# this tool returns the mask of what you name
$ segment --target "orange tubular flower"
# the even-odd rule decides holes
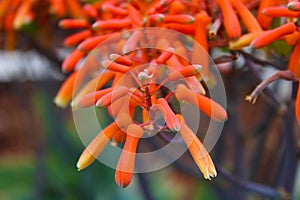
[[[253,40],[250,45],[252,48],[256,48],[256,49],[265,47],[274,41],[285,35],[290,34],[296,31],[296,27],[294,23],[290,22],[286,24],[276,28],[272,30],[267,31],[262,34]]]
[[[83,28],[88,28],[90,25],[88,21],[84,19],[64,19],[59,22],[59,26],[64,29],[68,29]]]
[[[50,9],[50,13],[54,14],[59,17],[62,17],[66,15],[66,7],[63,0],[50,0],[50,4],[51,4],[49,11]]]
[[[238,50],[242,49],[242,48],[247,46],[250,45],[251,42],[256,38],[263,33],[265,32],[262,31],[260,32],[255,32],[242,35],[238,40],[234,41],[230,41],[229,46],[230,49],[233,50]]]
[[[162,14],[152,14],[148,16],[150,17],[149,18],[150,22],[160,23],[163,22],[164,18],[164,15]]]
[[[262,31],[262,29],[260,25],[256,19],[246,6],[239,0],[230,0],[233,6],[237,11],[244,23],[249,33],[250,32],[257,32]]]
[[[77,49],[84,52],[89,52],[99,45],[99,44],[107,39],[116,35],[116,33],[111,33],[113,34],[108,34],[99,36],[95,36],[87,39],[82,42],[78,45]]]
[[[298,85],[298,88],[296,100],[295,110],[296,114],[296,118],[299,125],[300,125],[300,82]]]
[[[148,14],[153,14],[153,13],[162,11],[168,7],[174,0],[166,0],[162,1],[158,1],[153,7],[154,8],[151,8],[148,12]]]
[[[168,23],[166,26],[166,27],[176,31],[180,32],[184,34],[187,34],[194,35],[195,31],[195,25],[189,24],[184,24],[172,23]]]
[[[11,0],[2,0],[0,4],[0,18],[2,18],[7,11],[9,6],[10,6],[10,4]]]
[[[133,62],[129,59],[124,56],[117,54],[110,54],[109,57],[110,60],[119,64],[125,65],[128,66],[132,66],[133,64]]]
[[[113,123],[108,126],[99,133],[91,142],[86,148],[81,155],[76,165],[79,171],[89,166],[101,153],[107,144],[117,131],[119,131],[119,128],[115,121]]]
[[[65,0],[65,2],[69,10],[71,16],[75,18],[81,18],[85,17],[85,16],[81,7],[81,5],[79,1],[75,0]]]
[[[122,8],[120,8],[111,4],[107,3],[102,6],[103,11],[108,12],[114,14],[123,16],[128,14],[128,11]]]
[[[130,19],[126,18],[124,19],[116,19],[104,20],[106,21],[99,20],[92,25],[93,27],[93,29],[97,30],[114,29],[122,29],[130,26],[131,24],[131,23]]]
[[[186,80],[196,93],[202,94],[204,95],[206,93],[205,90],[202,85],[197,78],[192,76],[193,77],[190,77],[186,78]],[[167,62],[168,66],[169,66],[173,69],[178,71],[184,67],[180,61],[179,60],[177,56],[172,56]]]
[[[54,99],[54,103],[58,106],[63,108],[67,106],[71,100],[73,95],[74,84],[79,73],[79,70],[77,70],[68,77],[63,84],[59,90],[55,98]]]
[[[133,34],[132,32],[132,34],[129,38],[124,45],[122,50],[123,54],[127,54],[132,51],[135,50],[136,47],[138,42],[142,36],[142,32],[140,30],[136,30],[136,32],[135,30]]]
[[[83,96],[96,90],[98,90],[102,89],[104,85],[108,83],[110,80],[114,78],[115,74],[115,72],[110,71],[106,71],[104,72],[98,76],[89,81],[78,93],[75,97],[71,103],[72,108],[73,107],[75,107],[79,104],[78,103]]]
[[[161,98],[156,101],[156,103],[149,109],[158,110],[156,109],[160,110],[166,123],[168,128],[174,132],[178,132],[180,129],[180,123],[179,121],[170,107],[167,102],[164,98]]]
[[[121,129],[124,131],[126,131],[129,125],[133,124],[132,116],[129,113],[125,112],[120,112],[116,114],[115,120],[120,128]],[[122,98],[122,99],[126,100],[129,98]]]
[[[114,145],[116,145],[125,141],[126,137],[126,132],[124,132],[121,128],[120,130],[116,132],[112,139],[113,140],[112,143]]]
[[[83,31],[75,33],[71,35],[66,38],[65,37],[64,44],[66,46],[73,46],[77,45],[77,44],[85,39],[86,39],[92,35],[92,32],[89,30],[83,30]]]
[[[164,20],[162,20],[166,23],[174,23],[185,24],[189,24],[194,23],[195,19],[193,16],[184,14],[179,14],[177,15],[166,15],[164,16]]]
[[[100,98],[109,93],[113,91],[113,88],[108,88],[106,89],[105,89],[94,92],[88,94],[83,96],[78,103],[80,107],[87,107],[91,106],[96,105],[96,103]]]
[[[168,75],[168,79],[174,81],[182,78],[183,77],[188,77],[193,76],[199,74],[199,73],[202,69],[202,66],[200,65],[190,65],[178,70],[179,71],[173,71]]]
[[[296,31],[292,33],[284,36],[280,38],[283,40],[290,46],[292,46],[296,45],[300,37],[300,35],[298,31]]]
[[[209,49],[208,48],[207,33],[207,29],[206,31],[208,25],[211,21],[210,17],[208,16],[207,12],[203,11],[199,12],[201,13],[196,14],[195,18],[196,18],[195,24],[196,26],[195,35],[194,33],[194,38],[196,42],[193,47],[192,56],[192,63],[198,63],[202,65],[203,67],[203,72],[204,76],[210,77],[210,73],[208,68],[209,66],[209,60],[208,55],[209,54],[201,56],[201,60],[198,53],[204,50],[203,49],[199,49],[199,45],[208,53]]]
[[[214,101],[205,96],[198,94],[195,93],[182,84],[179,84],[176,89],[176,90],[175,94],[178,100],[185,100],[191,103],[196,106],[204,113],[212,119],[216,121],[225,121],[227,118],[227,114],[225,109],[220,105]]]
[[[85,53],[79,50],[75,49],[72,53],[68,55],[66,59],[64,61],[62,65],[62,71],[65,72],[69,72],[73,70],[74,70],[74,69],[79,61],[82,59],[85,54]]]
[[[205,179],[211,180],[211,177],[216,177],[217,173],[215,167],[211,158],[204,146],[193,132],[186,124],[183,117],[179,115],[177,115],[177,116],[181,122],[181,128],[180,133],[182,137],[187,145],[190,152],[195,162],[203,174]]]
[[[262,13],[267,16],[275,18],[276,17],[293,17],[298,18],[300,16],[300,12],[298,12],[292,11],[285,7],[280,7],[276,6],[278,7],[269,7],[262,10]]]
[[[172,3],[171,4],[169,14],[173,15],[177,14],[181,14],[181,13],[185,12],[186,8],[186,7],[181,1],[177,0]]]
[[[142,19],[142,15],[140,11],[135,8],[135,7],[130,4],[127,4],[127,8],[129,13],[129,17],[132,22],[134,27],[139,28],[137,27],[142,27],[143,23]]]
[[[115,174],[115,180],[118,185],[123,188],[127,187],[130,183],[132,179],[134,169],[135,161],[135,156],[138,143],[139,140],[142,136],[144,132],[142,128],[137,125],[133,124],[127,127],[127,135],[122,153],[118,162],[117,167]]]
[[[229,37],[230,38],[234,39],[239,37],[241,34],[241,29],[239,21],[237,16],[234,10],[233,9],[231,4],[229,0],[217,0],[217,2],[219,5],[222,11],[224,23],[225,28],[227,33]]]
[[[270,26],[272,22],[272,18],[263,14],[262,12],[265,8],[273,6],[276,6],[276,1],[274,0],[261,0],[261,1],[257,14],[257,19],[263,29],[268,29]]]
[[[113,102],[126,95],[127,95],[128,91],[128,88],[124,86],[119,86],[115,88],[113,88],[115,89],[111,92],[103,96],[97,101],[96,106],[99,107],[106,107],[112,103]]]
[[[26,15],[30,10],[32,6],[32,1],[30,0],[24,0],[21,5],[18,9],[16,13],[16,15],[13,22],[13,25],[15,29],[20,29],[25,23],[25,21],[24,20]]]
[[[289,59],[288,69],[293,72],[296,77],[300,77],[300,61],[299,57],[300,53],[300,40],[298,40],[297,44],[295,46]],[[299,91],[298,94],[299,96]]]
[[[97,12],[98,12],[96,8],[89,4],[85,4],[83,7],[83,12],[89,17],[95,19],[93,18],[97,18],[98,14]]]
[[[170,58],[174,55],[174,50],[175,52],[174,48],[169,48],[161,54],[156,60],[156,63],[159,64],[163,64]]]
[[[115,62],[107,60],[108,61],[104,61],[102,64],[105,68],[112,71],[117,72],[124,74],[128,72],[130,69],[131,68],[126,65],[119,64]]]

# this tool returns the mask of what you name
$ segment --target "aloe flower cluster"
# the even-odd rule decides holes
[[[299,15],[299,3],[294,1],[272,0],[253,1],[241,0],[185,1],[174,0],[150,1],[116,1],[101,1],[83,5],[82,9],[87,17],[83,18],[62,19],[59,24],[64,29],[72,29],[81,30],[66,38],[64,42],[65,46],[76,47],[63,62],[62,68],[63,72],[72,72],[59,91],[55,99],[57,105],[65,107],[72,101],[71,105],[85,107],[90,106],[107,107],[111,116],[114,105],[119,112],[113,116],[116,121],[100,132],[98,136],[93,140],[80,157],[77,166],[80,170],[88,166],[101,152],[110,139],[116,143],[125,142],[124,147],[116,172],[116,181],[119,185],[124,187],[129,184],[132,176],[137,146],[140,137],[152,127],[157,126],[153,112],[161,112],[166,124],[165,128],[181,135],[185,141],[194,160],[207,179],[216,176],[216,171],[212,161],[199,139],[194,135],[182,116],[174,111],[170,105],[173,96],[180,101],[186,101],[196,106],[213,120],[224,121],[227,117],[226,111],[217,103],[205,96],[206,92],[199,80],[205,80],[209,87],[214,85],[214,76],[210,73],[208,56],[198,57],[203,48],[208,54],[212,48],[221,47],[227,47],[231,50],[239,50],[250,45],[251,49],[259,49],[267,46],[277,40],[285,41],[287,45],[295,46],[286,71],[278,71],[275,75],[261,83],[246,99],[253,103],[261,91],[271,82],[280,78],[294,81],[298,81],[299,73],[299,36],[298,28],[295,23]],[[185,45],[175,40],[174,44],[166,43],[161,46],[166,50],[160,50],[158,55],[153,51],[135,50],[144,36],[141,31],[135,31],[124,41],[119,43],[122,52],[107,55],[107,60],[101,63],[101,67],[106,69],[81,88],[75,83],[75,79],[83,83],[84,77],[93,74],[99,66],[91,64],[78,68],[78,63],[95,48],[106,40],[115,36],[121,31],[149,27],[165,28],[177,31],[191,37],[195,42],[202,46],[192,45],[188,51]],[[162,84],[156,84],[155,80],[160,79],[158,71],[160,64],[165,64],[171,70],[163,81],[185,80],[187,84],[177,83],[176,91],[168,93],[164,96],[158,95],[162,88]],[[147,63],[151,63],[131,76],[139,86],[135,87],[128,87],[118,86],[118,80],[140,65]],[[134,114],[137,107],[142,109],[142,122],[136,122]],[[191,62],[187,62],[174,53],[182,50],[186,50],[185,54],[190,58]],[[297,98],[296,110],[298,122],[300,118],[299,106],[300,98]],[[275,27],[271,26],[274,18],[281,18],[280,24]],[[128,102],[126,110],[122,109],[122,101]],[[112,84],[107,86],[109,80],[113,80]],[[213,107],[216,112],[211,112]],[[95,92],[90,88],[96,88]],[[79,73],[80,69],[84,73]]]
[[[80,157],[77,166],[80,171],[96,160],[110,140],[114,144],[124,143],[123,150],[118,162],[115,179],[118,185],[125,187],[130,183],[134,170],[135,156],[139,141],[145,133],[149,134],[157,127],[181,135],[187,146],[194,160],[206,179],[216,176],[216,170],[211,158],[205,148],[185,121],[184,116],[171,105],[176,101],[186,102],[195,106],[203,113],[215,121],[222,122],[227,119],[227,114],[224,108],[215,101],[209,98],[209,93],[205,88],[214,87],[217,83],[210,67],[210,52],[216,48],[224,48],[229,52],[239,51],[246,47],[255,52],[260,48],[263,52],[274,41],[282,41],[287,45],[293,47],[285,70],[278,70],[273,76],[262,81],[252,93],[246,97],[247,101],[254,103],[261,92],[266,88],[268,84],[278,79],[282,79],[299,82],[300,70],[300,37],[298,25],[298,19],[300,15],[300,2],[293,0],[157,0],[150,1],[130,0],[126,1],[118,0],[87,1],[71,0],[50,0],[46,1],[36,0],[1,0],[0,5],[0,19],[3,24],[0,29],[6,33],[7,44],[13,44],[16,31],[21,29],[27,23],[31,23],[38,19],[38,7],[45,4],[46,11],[61,19],[58,24],[63,29],[74,32],[63,41],[65,47],[72,48],[72,52],[63,60],[62,71],[70,74],[59,90],[54,102],[62,108],[70,105],[74,108],[84,108],[94,106],[100,108],[107,108],[108,114],[114,118],[113,122],[102,130],[90,143]],[[185,35],[184,41],[174,37],[171,42],[161,39],[156,41],[158,49],[138,49],[148,40],[142,30],[152,27],[177,31]],[[114,43],[116,51],[105,50],[97,53],[97,48],[109,40],[119,36],[124,31],[130,31],[120,40]],[[296,117],[300,124],[300,86],[296,101]],[[161,113],[165,123],[163,127],[158,123],[157,113]],[[174,90],[167,90],[164,84],[170,84],[174,86]],[[219,59],[218,63],[233,61],[229,59]],[[94,53],[98,56],[89,56]],[[137,114],[138,109],[142,114]],[[278,19],[278,23],[272,23]]]
[[[176,55],[174,48],[162,49],[158,55],[157,49],[140,49],[127,52],[127,47],[126,42],[122,47],[122,51],[127,53],[123,55],[113,53],[108,56],[109,59],[105,60],[99,65],[95,64],[101,71],[100,75],[93,78],[81,89],[72,101],[72,106],[84,108],[94,106],[101,108],[107,108],[108,112],[115,120],[100,132],[90,143],[86,148],[80,157],[77,164],[78,170],[82,170],[91,164],[101,153],[110,140],[116,145],[124,143],[123,149],[117,166],[115,178],[118,185],[125,187],[130,183],[134,168],[135,158],[138,142],[143,135],[153,135],[158,131],[170,131],[174,134],[180,134],[185,142],[195,162],[204,175],[206,179],[216,176],[217,173],[211,158],[203,145],[192,130],[185,122],[184,118],[179,111],[175,111],[172,107],[175,101],[184,101],[195,106],[210,118],[218,122],[227,120],[227,114],[224,108],[214,101],[204,95],[206,91],[198,79],[201,75],[202,70],[202,66],[198,64],[191,64],[184,62],[180,56]],[[86,74],[85,67],[91,68],[91,63],[85,64],[78,70],[79,76]],[[142,42],[138,35],[142,36],[142,30],[136,29],[130,37],[135,36],[138,41]],[[175,86],[174,90],[165,89],[168,84]],[[159,115],[164,119],[164,125],[160,124]],[[95,56],[88,57],[88,61],[93,60],[97,60]],[[56,97],[55,101],[59,104],[60,100]],[[149,55],[151,55],[151,60],[149,60]],[[132,38],[128,39],[132,42]]]

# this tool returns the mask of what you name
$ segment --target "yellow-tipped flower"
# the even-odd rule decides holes
[[[114,135],[116,132],[120,130],[116,122],[114,122],[108,126],[99,133],[86,148],[81,155],[76,165],[79,171],[89,166],[101,153],[107,144]]]
[[[211,180],[211,177],[216,177],[217,173],[213,162],[210,156],[204,146],[201,142],[193,132],[186,124],[183,117],[179,115],[177,115],[178,118],[181,122],[181,128],[180,133],[186,144],[195,162],[203,174],[205,179]]]

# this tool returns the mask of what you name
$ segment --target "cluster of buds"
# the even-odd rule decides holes
[[[73,108],[94,106],[108,109],[108,113],[116,120],[105,128],[101,132],[90,144],[79,159],[78,168],[82,169],[86,167],[100,154],[107,143],[111,140],[116,144],[125,142],[123,151],[116,172],[116,182],[122,186],[128,185],[131,179],[134,166],[136,149],[139,140],[145,132],[150,133],[157,127],[181,134],[187,145],[195,161],[206,178],[217,175],[210,157],[200,141],[192,132],[186,123],[184,117],[170,105],[174,100],[188,102],[197,107],[214,121],[224,121],[227,117],[226,111],[219,104],[207,97],[206,91],[200,81],[205,82],[207,87],[214,87],[217,83],[213,74],[210,69],[209,53],[213,48],[226,47],[230,50],[237,51],[249,46],[252,51],[266,47],[275,41],[280,40],[293,47],[286,70],[278,71],[272,76],[261,83],[245,100],[254,103],[258,96],[268,84],[278,79],[282,79],[299,82],[300,70],[300,36],[297,24],[300,13],[300,2],[293,0],[263,0],[259,1],[243,0],[195,0],[191,1],[173,0],[157,0],[149,1],[131,0],[127,1],[117,0],[90,1],[82,2],[78,0],[1,0],[0,5],[0,30],[6,32],[7,49],[13,49],[15,41],[16,32],[22,29],[26,24],[41,20],[45,14],[52,14],[58,18],[70,16],[59,21],[59,27],[75,32],[64,40],[64,45],[74,49],[65,59],[62,65],[62,72],[71,73],[61,87],[54,101],[59,107],[67,107],[70,103]],[[157,41],[159,49],[136,49],[151,40],[141,29],[152,27],[177,31],[187,36],[182,38],[170,37],[171,42],[162,39]],[[112,51],[107,49],[95,50],[109,39],[117,37],[121,31],[134,30],[115,43],[118,50]],[[300,124],[300,86],[296,101],[296,117]],[[157,113],[161,113],[166,124],[162,128],[157,119]],[[165,84],[170,83],[175,86],[174,91],[166,90]],[[136,112],[140,108],[142,120],[136,120]],[[227,57],[219,62],[232,61]],[[162,64],[167,66],[164,70],[160,70]],[[271,23],[278,18],[279,24]],[[88,56],[94,53],[98,56]]]
[[[62,71],[67,72],[72,72],[60,89],[55,99],[57,106],[65,107],[71,103],[71,107],[107,107],[110,115],[114,117],[115,121],[103,130],[88,146],[79,159],[77,166],[80,170],[88,166],[100,154],[107,143],[111,140],[116,144],[125,142],[123,151],[119,161],[116,173],[116,182],[121,186],[127,186],[131,179],[134,168],[135,156],[138,142],[145,132],[150,132],[155,127],[159,127],[155,117],[157,112],[161,113],[166,124],[163,128],[182,135],[195,161],[207,179],[216,175],[215,169],[210,157],[202,144],[185,122],[184,117],[174,110],[170,104],[173,97],[178,101],[185,101],[194,105],[213,120],[224,121],[227,117],[226,111],[217,103],[206,96],[206,92],[199,79],[204,80],[210,88],[216,83],[209,67],[209,52],[212,48],[221,47],[227,47],[231,50],[240,50],[245,47],[250,47],[254,50],[265,47],[277,40],[285,41],[287,45],[294,46],[286,72],[280,71],[270,78],[261,83],[254,92],[245,98],[253,104],[260,92],[271,82],[279,78],[288,80],[297,81],[300,74],[300,64],[298,56],[300,52],[299,31],[295,23],[300,14],[299,2],[290,0],[263,0],[259,1],[239,0],[186,1],[174,0],[150,1],[141,1],[135,0],[127,1],[115,0],[111,1],[107,0],[86,4],[81,7],[86,17],[64,19],[58,24],[64,29],[81,29],[73,34],[66,38],[63,44],[67,47],[76,47],[63,62]],[[178,38],[174,38],[172,44],[162,40],[157,41],[162,50],[159,55],[153,49],[143,50],[135,50],[145,39],[143,32],[138,29],[148,27],[165,28],[183,33],[196,41],[184,44]],[[116,37],[121,31],[137,29],[125,37],[116,44],[121,51],[106,54],[108,59],[99,63],[99,58],[86,56],[98,46],[104,43],[107,39]],[[177,89],[168,93],[162,93],[163,87],[166,82],[173,82]],[[167,64],[167,73],[158,85],[157,80],[161,79],[160,64]],[[134,116],[138,107],[142,109],[142,120],[138,123]],[[296,104],[297,118],[300,123],[300,96]],[[282,18],[279,25],[272,27],[273,18]],[[190,58],[190,63],[173,52],[180,52],[179,54]],[[207,52],[207,56],[199,56],[203,50]],[[93,77],[89,82],[85,82],[86,77]],[[122,79],[127,80],[125,85],[120,84]],[[84,63],[78,68],[80,62],[85,57]],[[145,67],[137,67],[145,63],[149,64]],[[185,84],[175,81],[184,80]],[[94,74],[100,71],[100,75]]]
[[[17,32],[21,30],[27,25],[34,24],[39,26],[39,28],[43,27],[44,23],[51,18],[50,15],[53,15],[58,18],[69,16],[76,18],[81,18],[85,17],[85,13],[83,11],[81,7],[81,3],[76,0],[67,0],[65,1],[59,0],[3,0],[0,3],[0,31],[4,31],[5,35],[6,49],[11,50],[15,48]]]
[[[116,145],[124,142],[123,149],[117,166],[115,175],[116,183],[122,187],[127,187],[131,180],[134,170],[135,156],[139,140],[144,134],[149,135],[153,135],[160,131],[169,131],[175,134],[179,133],[185,142],[194,160],[206,179],[216,176],[217,173],[211,158],[203,145],[195,134],[187,124],[183,116],[180,111],[175,111],[171,106],[174,101],[184,101],[195,106],[206,115],[213,120],[220,122],[227,120],[227,114],[224,108],[216,102],[204,95],[205,91],[198,79],[201,75],[202,69],[201,65],[195,64],[183,63],[182,58],[176,54],[174,48],[170,48],[157,54],[157,49],[139,49],[122,55],[113,53],[109,55],[109,59],[102,61],[100,68],[104,68],[100,76],[90,81],[79,92],[72,102],[72,106],[84,108],[94,106],[101,108],[107,108],[108,112],[115,120],[100,132],[90,143],[81,155],[77,164],[78,170],[82,170],[91,164],[101,153],[110,140]],[[161,125],[158,115],[161,115],[165,123]],[[138,29],[132,33],[130,37],[137,35],[140,30]],[[106,84],[111,80],[113,80],[112,84]],[[124,44],[122,50],[128,47]],[[151,54],[151,61],[149,62],[149,56]],[[96,88],[96,92],[91,90]],[[96,81],[97,85],[93,85]]]

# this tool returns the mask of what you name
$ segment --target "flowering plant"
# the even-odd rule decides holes
[[[191,120],[183,114],[183,104],[193,105],[214,122],[223,123],[229,118],[223,102],[213,98],[212,89],[222,84],[216,69],[225,74],[236,70],[231,63],[241,57],[260,82],[256,88],[244,99],[254,104],[259,96],[264,90],[279,105],[282,113],[286,112],[287,104],[279,102],[276,96],[267,86],[278,79],[282,79],[298,83],[300,74],[300,46],[298,20],[300,13],[300,2],[293,0],[193,0],[189,1],[181,0],[140,1],[136,0],[123,1],[119,0],[87,1],[82,2],[75,0],[50,0],[46,2],[39,0],[1,0],[0,5],[0,20],[4,22],[1,28],[5,33],[7,48],[13,49],[16,33],[30,23],[35,22],[41,26],[39,15],[43,12],[59,18],[59,25],[62,29],[73,32],[63,40],[64,46],[72,48],[72,52],[65,58],[61,66],[62,72],[69,73],[53,101],[60,107],[71,105],[74,110],[91,107],[106,108],[109,116],[113,117],[113,122],[100,130],[99,134],[89,143],[79,158],[77,165],[78,171],[86,168],[100,155],[109,142],[123,149],[116,165],[115,179],[117,184],[122,187],[128,186],[135,171],[136,156],[139,142],[147,135],[161,134],[165,131],[180,136],[185,143],[193,159],[207,180],[217,176],[217,170],[207,150],[190,126]],[[274,74],[264,79],[253,63],[272,66],[276,70]],[[280,57],[281,47],[288,50],[284,53],[288,60],[278,67],[271,59]],[[300,87],[298,87],[295,106],[296,119],[300,124]],[[43,7],[41,12],[37,7]],[[175,108],[180,103],[180,109]],[[277,48],[274,44],[281,44]]]

